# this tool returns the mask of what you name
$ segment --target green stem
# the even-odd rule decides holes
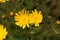
[[[33,36],[31,36],[31,40],[33,40]]]

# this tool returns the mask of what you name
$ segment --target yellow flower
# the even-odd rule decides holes
[[[0,17],[3,19],[7,18],[6,17],[6,15],[4,14]]]
[[[18,15],[17,12],[15,18],[14,16],[15,20],[16,21],[17,21],[15,24],[23,28],[23,30],[26,26],[29,27],[28,23],[29,25],[29,22],[28,15],[26,11],[23,9],[23,10],[18,12]]]
[[[41,11],[39,12],[36,10],[32,11],[32,12],[29,16],[29,18],[30,22],[28,23],[32,23],[36,25],[34,26],[39,26],[39,23],[41,23],[43,18],[42,13],[41,15]]]
[[[13,14],[15,13],[11,11],[9,14],[11,16],[15,15]]]
[[[60,24],[60,20],[58,20],[57,19],[56,24]]]
[[[0,0],[0,3],[5,2],[10,0]]]
[[[5,30],[7,29],[3,27],[4,26],[0,24],[0,40],[6,39],[6,35],[9,33]]]

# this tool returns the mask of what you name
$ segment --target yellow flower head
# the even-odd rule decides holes
[[[58,20],[57,19],[56,24],[60,24],[60,20]]]
[[[5,2],[10,0],[0,0],[0,3]]]
[[[4,14],[0,17],[3,19],[7,18],[6,17],[6,15]]]
[[[15,13],[11,11],[9,14],[11,16],[15,15],[13,14]]]
[[[28,23],[29,24],[28,16],[27,12],[23,9],[23,10],[18,12],[18,15],[17,12],[15,18],[14,16],[15,20],[16,21],[17,21],[15,24],[23,28],[23,30],[26,26],[29,27]]]
[[[0,40],[6,39],[6,35],[9,33],[5,30],[7,29],[2,27],[4,26],[0,24]]]
[[[39,23],[43,22],[42,21],[43,15],[42,17],[41,11],[39,12],[36,10],[32,11],[32,12],[29,16],[30,23],[32,23],[36,25],[34,26],[39,26]]]

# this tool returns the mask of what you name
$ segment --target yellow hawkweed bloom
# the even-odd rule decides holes
[[[32,12],[29,16],[30,23],[32,23],[36,25],[34,26],[39,26],[39,23],[43,22],[42,21],[43,15],[42,17],[41,11],[39,12],[36,10],[32,11]]]
[[[27,13],[23,8],[23,10],[18,12],[18,15],[17,12],[15,18],[14,16],[15,20],[16,21],[17,21],[15,24],[23,28],[23,30],[26,26],[29,27],[28,23],[29,25],[28,14],[25,13]]]
[[[7,29],[3,27],[4,26],[0,24],[0,40],[6,39],[6,35],[9,33],[5,30]]]
[[[0,3],[5,2],[10,0],[0,0]]]
[[[60,24],[60,20],[58,20],[57,19],[56,24]]]

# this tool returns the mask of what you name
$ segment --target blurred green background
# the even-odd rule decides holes
[[[7,29],[8,33],[9,32],[6,38],[6,39],[3,40],[60,40],[60,24],[57,24],[56,21],[59,20],[60,20],[60,0],[10,0],[10,1],[2,3],[0,3],[0,23],[4,25]],[[31,11],[35,9],[42,11],[43,16],[43,18],[44,16],[43,21],[40,25],[40,27],[35,28],[37,27],[32,27],[23,29],[16,25],[15,26],[14,16],[15,14],[14,13],[20,11],[22,9],[26,9],[27,11]],[[10,15],[10,12],[15,12],[12,14],[14,15]]]

